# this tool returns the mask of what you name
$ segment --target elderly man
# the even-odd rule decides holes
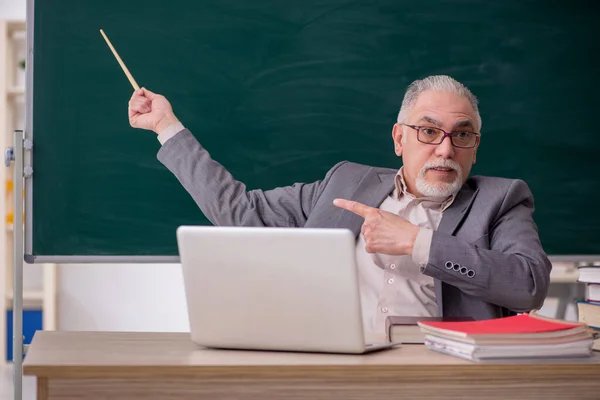
[[[534,202],[529,188],[523,181],[491,177],[469,176],[480,141],[481,120],[476,97],[465,86],[448,76],[431,76],[412,83],[407,90],[392,135],[396,154],[402,158],[403,166],[398,170],[367,166],[343,161],[337,164],[320,181],[267,190],[248,190],[209,154],[175,116],[169,103],[165,98],[146,89],[136,90],[129,103],[130,126],[155,131],[162,145],[157,157],[179,180],[213,224],[218,225],[347,228],[356,234],[356,254],[365,330],[369,333],[382,333],[387,315],[426,316],[467,316],[479,319],[501,317],[541,307],[548,290],[551,265],[541,245],[533,218]]]

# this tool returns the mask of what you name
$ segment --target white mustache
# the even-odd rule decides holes
[[[460,171],[460,165],[456,162],[452,160],[448,159],[442,159],[440,160],[432,161],[428,162],[424,165],[422,169],[422,173],[426,172],[429,169],[442,167],[443,168],[450,168],[456,171]]]

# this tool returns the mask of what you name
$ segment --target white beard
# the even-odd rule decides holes
[[[462,185],[462,171],[458,163],[454,161],[446,159],[446,160],[435,161],[427,163],[423,166],[415,182],[417,190],[426,197],[448,197],[457,193],[460,189]],[[441,167],[452,168],[456,173],[456,178],[452,183],[440,182],[432,183],[426,180],[425,175],[427,170],[435,167]]]

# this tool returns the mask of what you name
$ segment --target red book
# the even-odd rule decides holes
[[[579,330],[584,330],[586,324],[578,323],[571,323],[564,321],[552,320],[539,317],[533,317],[528,314],[521,314],[516,316],[486,320],[461,322],[420,321],[419,326],[432,329],[442,330],[457,336],[490,335],[503,335],[528,334],[554,332],[568,330],[575,328]]]

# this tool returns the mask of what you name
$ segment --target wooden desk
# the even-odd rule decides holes
[[[408,345],[390,350],[361,356],[198,349],[189,339],[188,334],[159,333],[45,332],[40,330],[35,336],[24,361],[24,375],[37,375],[38,399],[168,399],[367,399],[466,399],[596,399],[600,398],[600,356],[596,356],[586,362],[567,361],[550,363],[475,363],[431,351],[421,345]]]

